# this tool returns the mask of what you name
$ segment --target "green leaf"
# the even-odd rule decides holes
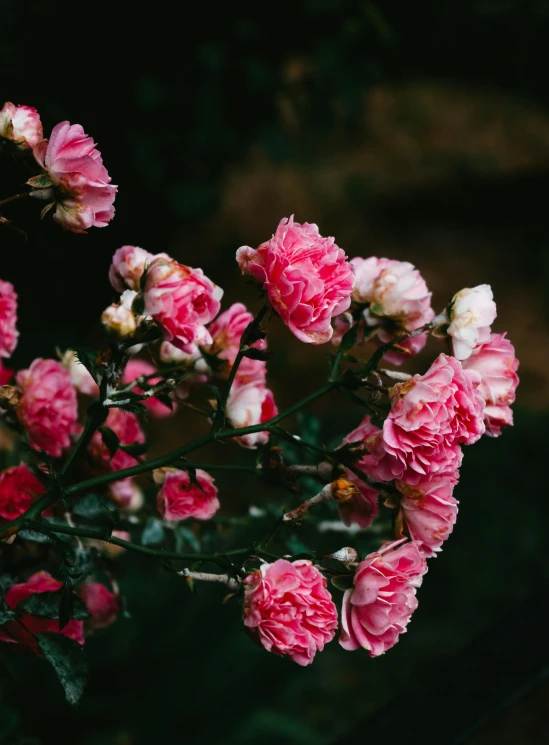
[[[30,595],[20,602],[17,606],[17,610],[39,617],[48,618],[59,620],[61,615],[62,606],[68,591],[62,588],[56,591],[51,591]],[[69,619],[82,620],[89,618],[89,612],[83,600],[69,588],[71,609],[70,610]]]
[[[354,325],[349,328],[342,338],[340,345],[340,350],[344,353],[349,350],[356,346],[358,339],[358,335],[360,326],[359,323],[355,323]]]
[[[160,520],[150,517],[147,521],[141,536],[141,544],[145,546],[153,544],[161,543],[164,537],[164,529]]]
[[[252,347],[243,352],[243,357],[250,358],[248,359],[267,361],[271,356],[271,352],[265,350],[257,349]]]
[[[135,443],[128,445],[121,445],[120,449],[129,454],[133,456],[138,456],[142,455],[146,453],[148,449],[148,443]]]
[[[17,614],[11,609],[9,607],[6,602],[2,591],[0,591],[0,625],[4,624],[15,619]]]
[[[47,173],[43,173],[33,177],[29,179],[26,183],[34,189],[39,189],[51,187],[53,183],[50,177]]]
[[[105,518],[112,522],[118,522],[118,512],[113,506],[100,496],[96,494],[91,493],[86,495],[71,509],[74,515],[91,520]]]
[[[342,575],[338,575],[331,578],[331,582],[333,586],[342,591],[345,591],[353,587],[353,574],[344,574]]]
[[[71,348],[78,360],[88,371],[96,382],[98,382],[98,378],[96,364],[97,355],[94,351],[88,348],[80,347],[82,348]]]
[[[114,431],[108,427],[103,426],[98,429],[102,435],[103,443],[107,448],[112,459],[120,447],[120,441],[118,437]]]
[[[216,408],[212,424],[212,432],[215,434],[220,431],[223,427],[225,423],[225,413],[222,404],[222,400],[221,395],[219,389],[215,386],[211,385],[207,387],[209,387],[213,392],[216,398]]]
[[[51,664],[64,690],[68,702],[73,705],[77,704],[82,696],[86,683],[88,669],[86,657],[82,646],[75,641],[61,634],[50,632],[42,632],[35,635],[45,659]]]

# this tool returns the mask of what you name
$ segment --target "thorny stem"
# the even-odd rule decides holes
[[[0,200],[0,207],[6,204],[26,198],[30,196],[30,192],[27,192],[23,193],[17,194],[7,198]]]

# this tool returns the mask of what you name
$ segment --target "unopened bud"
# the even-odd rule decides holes
[[[359,495],[359,490],[353,482],[344,477],[341,477],[332,482],[331,486],[332,490],[332,496],[335,501],[341,504],[346,502]]]
[[[106,308],[101,317],[101,322],[109,334],[122,338],[127,338],[132,336],[135,332],[137,328],[137,320],[134,313],[121,305],[113,304]]]
[[[329,558],[334,559],[342,563],[347,564],[352,563],[357,561],[358,557],[358,552],[354,548],[350,547],[345,547],[332,554],[326,556],[325,558]]]

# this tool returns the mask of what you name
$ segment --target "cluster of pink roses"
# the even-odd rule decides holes
[[[54,218],[64,229],[83,234],[91,227],[105,227],[114,217],[114,203],[117,187],[111,184],[111,179],[92,138],[86,135],[81,125],[72,125],[66,121],[55,126],[49,139],[43,139],[43,128],[38,112],[32,107],[15,105],[7,101],[0,111],[0,137],[14,142],[19,149],[30,149],[42,172],[27,182],[32,188],[30,195],[46,203],[42,215],[55,207]]]

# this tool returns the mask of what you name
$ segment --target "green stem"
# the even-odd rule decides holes
[[[68,471],[78,453],[86,448],[91,441],[96,431],[106,419],[109,412],[108,408],[104,407],[100,403],[96,402],[89,407],[87,415],[87,420],[83,431],[64,464],[60,474],[64,476]]]
[[[152,549],[111,535],[106,537],[104,531],[91,528],[72,527],[67,525],[60,525],[29,520],[24,520],[23,527],[47,535],[52,533],[72,535],[81,538],[95,539],[146,555],[162,559],[167,559],[191,561],[212,561],[224,565],[223,556],[236,556],[249,554],[250,548],[235,549],[224,552],[217,552],[212,554],[196,553],[183,553],[166,551],[161,549]]]
[[[10,197],[0,200],[0,207],[6,204],[19,200],[26,198],[30,196],[30,192],[25,192],[27,193],[22,193],[14,195]]]

